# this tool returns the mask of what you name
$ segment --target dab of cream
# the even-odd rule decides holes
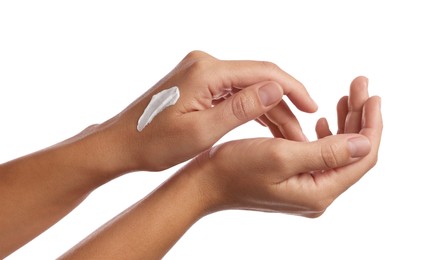
[[[146,108],[141,116],[138,121],[137,128],[139,132],[143,130],[148,124],[152,121],[155,116],[166,108],[176,103],[180,96],[179,88],[175,86],[168,89],[162,91],[154,95]]]

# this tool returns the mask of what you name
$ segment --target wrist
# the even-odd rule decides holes
[[[127,159],[128,158],[122,145],[119,141],[119,136],[116,129],[111,127],[111,122],[110,120],[105,123],[97,125],[91,125],[78,134],[48,149],[47,153],[52,153],[59,156],[59,161],[64,161],[70,166],[69,170],[76,172],[85,180],[97,187],[128,172],[132,169]]]
[[[95,258],[97,252],[99,258],[155,259],[162,259],[166,253],[183,235],[191,226],[201,218],[209,213],[210,207],[209,196],[203,196],[203,188],[200,181],[197,177],[200,169],[192,162],[181,169],[146,197],[119,215],[67,253],[64,257],[71,259]]]
[[[186,166],[182,168],[180,174],[184,175],[190,179],[191,189],[195,190],[196,196],[198,199],[201,217],[210,214],[226,209],[228,202],[223,194],[219,183],[213,179],[213,166],[209,160],[209,151],[206,151],[191,160]]]

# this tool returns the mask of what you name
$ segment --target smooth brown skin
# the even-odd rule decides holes
[[[228,131],[246,122],[257,118],[266,113],[268,117],[282,123],[279,127],[287,137],[297,140],[304,140],[302,131],[296,118],[285,113],[286,107],[276,106],[285,94],[301,111],[313,112],[318,108],[302,84],[270,62],[252,61],[221,61],[201,51],[192,51],[173,70],[142,96],[120,113],[102,124],[90,126],[78,135],[48,148],[0,165],[0,259],[5,257],[35,237],[61,219],[85,199],[87,195],[101,185],[124,174],[139,170],[156,171],[168,168],[191,158],[208,149]],[[164,110],[141,133],[136,130],[137,122],[154,93],[178,85],[181,96],[176,104]]]
[[[301,142],[280,138],[263,138],[238,140],[222,144],[200,154],[151,194],[115,218],[61,257],[66,259],[161,259],[183,234],[199,219],[208,214],[225,209],[243,209],[285,213],[309,217],[319,217],[335,199],[356,182],[376,164],[383,126],[380,108],[380,97],[367,97],[367,80],[363,77],[358,77],[352,82],[349,97],[345,97],[340,100],[337,107],[339,134],[332,135],[325,119],[320,119],[316,127],[319,140],[312,142]],[[285,135],[269,120],[261,120],[268,125],[279,135]]]

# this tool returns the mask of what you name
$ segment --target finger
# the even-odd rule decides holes
[[[317,138],[320,139],[324,138],[324,137],[332,135],[332,133],[329,128],[329,125],[326,119],[327,118],[320,118],[317,122],[315,129],[316,130]]]
[[[260,119],[261,117],[258,118],[254,120],[259,124],[264,127],[267,127],[267,125]]]
[[[290,122],[289,122],[288,126],[284,127],[284,129],[288,129],[289,134],[287,134],[287,138],[293,140],[297,140],[301,141],[305,140],[305,135],[302,134],[302,130],[296,118],[285,103],[284,101],[280,101],[283,103],[283,107],[280,109],[283,109],[282,113],[280,113],[284,118],[289,117]],[[255,119],[260,125],[268,127],[274,137],[281,138],[286,138],[279,127],[274,123],[264,114],[259,117]],[[216,100],[214,100],[213,104],[214,106],[220,103],[240,91],[240,89],[233,89],[229,94],[222,97]],[[291,134],[292,131],[295,134]]]
[[[265,125],[267,128],[268,124],[267,122],[267,118],[264,114],[262,115],[256,119],[260,121],[261,121],[262,125]]]
[[[258,118],[280,102],[283,94],[281,86],[275,82],[262,82],[246,88],[242,90],[222,101],[211,109],[199,111],[200,115],[199,116],[195,115],[197,121],[199,117],[205,125],[207,133],[212,135],[213,139],[218,139],[228,132],[236,127],[249,121]]]
[[[363,135],[353,134],[344,134],[340,135],[334,135],[325,137],[314,142],[306,143],[294,143],[289,149],[289,153],[293,155],[295,161],[300,163],[294,163],[292,168],[296,168],[296,172],[302,173],[305,172],[333,169],[345,166],[351,163],[355,162],[355,160],[365,156],[370,152],[371,145],[369,139]]]
[[[282,100],[279,104],[266,113],[267,118],[275,125],[276,125],[284,137],[289,140],[300,141],[307,141],[306,137],[303,133],[302,129],[296,117],[284,101]]]
[[[352,164],[345,167],[335,169],[335,173],[328,176],[317,176],[325,179],[324,184],[327,185],[326,189],[333,191],[336,191],[336,195],[340,194],[343,192],[360,179],[372,168],[373,168],[377,161],[383,127],[382,117],[380,107],[381,100],[378,96],[373,96],[366,101],[363,110],[363,122],[360,134],[366,137],[371,142],[371,148],[369,154],[360,160]]]
[[[348,96],[343,96],[339,101],[337,105],[337,121],[338,127],[337,134],[341,134],[344,133],[345,127],[346,117],[348,113]]]
[[[280,129],[272,122],[268,119],[266,115],[263,115],[259,117],[263,123],[267,126],[274,137],[279,138],[285,138],[283,134],[282,134]]]
[[[299,110],[306,112],[315,112],[317,109],[317,105],[307,91],[303,84],[290,75],[285,72],[276,65],[270,62],[252,61],[221,61],[217,67],[210,71],[211,76],[217,76],[222,78],[221,80],[224,84],[222,88],[226,88],[230,87],[241,88],[252,85],[258,82],[267,81],[275,81],[282,86],[284,93]]]
[[[268,126],[270,130],[274,137],[285,138],[290,140],[301,141],[309,141],[303,133],[302,129],[297,119],[285,102],[282,99],[279,104],[266,113],[266,115],[262,115],[259,119]]]
[[[346,118],[345,127],[345,133],[358,133],[361,128],[361,120],[363,107],[365,103],[369,97],[368,92],[368,79],[361,76],[353,80],[350,87],[350,92],[348,100],[348,113]]]
[[[383,127],[383,123],[381,111],[381,98],[378,96],[373,96],[368,99],[365,104],[363,108],[362,123],[362,128],[360,134],[367,136],[371,141],[373,143],[373,147],[371,155],[373,160],[377,160],[377,154],[379,149]]]

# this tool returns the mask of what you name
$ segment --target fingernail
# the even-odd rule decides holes
[[[356,158],[364,156],[368,154],[370,150],[371,146],[370,142],[367,138],[363,137],[356,137],[349,139],[347,142],[348,149],[352,158]]]
[[[263,86],[258,90],[258,94],[261,102],[264,106],[269,106],[280,100],[282,98],[283,92],[280,86],[275,83],[269,83],[264,86]]]

